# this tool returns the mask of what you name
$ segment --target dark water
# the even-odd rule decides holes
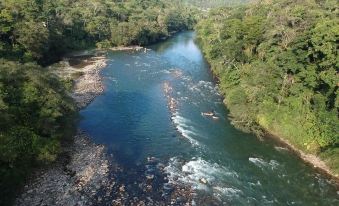
[[[227,118],[227,112],[209,71],[208,66],[199,48],[194,42],[194,32],[184,32],[164,42],[150,47],[148,51],[130,52],[112,52],[108,54],[109,61],[107,67],[102,72],[106,89],[94,102],[81,112],[83,119],[79,126],[91,135],[95,142],[107,145],[118,164],[130,174],[122,177],[123,181],[133,181],[145,173],[138,168],[145,168],[148,157],[155,157],[165,166],[165,172],[171,183],[187,185],[192,187],[195,191],[217,200],[217,204],[244,205],[339,205],[339,194],[329,180],[319,174],[292,154],[285,148],[279,146],[268,140],[260,141],[255,136],[238,131],[231,126]],[[201,112],[211,111],[215,111],[219,119],[202,116]],[[200,183],[206,180],[207,184]]]

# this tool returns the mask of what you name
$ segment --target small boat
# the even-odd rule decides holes
[[[214,116],[214,113],[212,112],[202,112],[201,114],[204,116]]]
[[[218,120],[219,119],[218,115],[217,117],[214,111],[209,111],[211,112],[202,112],[201,115],[208,117],[210,117],[215,120]]]

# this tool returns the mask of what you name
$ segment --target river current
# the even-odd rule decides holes
[[[161,191],[172,191],[167,188],[176,185],[183,185],[194,193],[192,203],[198,205],[339,205],[339,192],[329,179],[320,174],[293,154],[288,149],[269,139],[261,140],[251,134],[244,133],[234,128],[230,123],[227,110],[201,51],[194,41],[195,32],[183,32],[166,41],[148,47],[139,51],[114,51],[108,53],[108,65],[102,72],[105,88],[104,93],[96,98],[88,107],[81,111],[80,128],[89,134],[94,142],[106,145],[115,162],[125,171],[115,177],[126,185],[137,183],[142,175],[153,181],[153,190],[147,195],[151,198],[167,198]],[[201,114],[213,110],[216,117]],[[134,191],[135,196],[143,194]],[[180,201],[174,204],[180,205]],[[160,171],[161,175],[156,174]]]

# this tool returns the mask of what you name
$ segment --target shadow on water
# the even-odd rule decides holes
[[[159,54],[161,54],[165,52],[170,48],[176,45],[176,44],[178,40],[179,41],[181,42],[183,46],[187,46],[192,40],[192,36],[188,35],[182,35],[179,33],[180,34],[176,34],[170,39],[176,39],[177,41],[167,41],[169,40],[159,43],[155,44],[149,47]]]
[[[81,122],[82,128],[84,128],[89,132],[89,134],[94,136],[97,143],[108,145],[108,150],[113,153],[115,158],[119,165],[124,165],[126,168],[129,165],[135,165],[140,162],[139,158],[144,145],[145,144],[141,141],[147,137],[135,134],[135,131],[140,121],[149,111],[150,106],[148,97],[138,92],[127,92],[123,91],[119,92],[110,93],[110,98],[106,99],[105,96],[99,97],[98,101],[89,106],[90,108],[81,112],[81,116],[97,116],[91,120]],[[105,97],[104,103],[99,100]],[[95,128],[95,132],[91,129],[86,129],[87,128]]]

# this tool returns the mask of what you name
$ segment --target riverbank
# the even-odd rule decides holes
[[[130,51],[132,50],[139,51],[143,49],[144,49],[144,47],[138,46],[120,46],[116,47],[113,47],[108,50],[115,51]]]
[[[148,166],[156,164],[159,169],[159,174],[148,175],[137,177],[137,182],[127,183],[121,176],[125,177],[127,172],[116,163],[113,156],[108,154],[104,145],[95,144],[87,134],[79,130],[72,141],[62,143],[62,151],[57,161],[51,165],[36,172],[25,185],[21,194],[16,200],[15,205],[25,206],[36,205],[96,205],[105,204],[109,202],[113,205],[167,205],[179,202],[184,202],[191,206],[193,193],[190,187],[168,184],[160,189],[166,198],[157,197],[152,197],[152,193],[157,182],[168,181],[161,162],[157,162],[155,158],[151,157],[146,161]],[[97,55],[89,54],[85,53],[68,58],[61,62],[55,67],[51,67],[56,75],[63,79],[72,81],[74,90],[70,95],[73,97],[76,102],[78,110],[82,109],[92,102],[94,98],[104,91],[104,86],[100,72],[107,64],[107,60],[104,53]],[[123,50],[135,50],[135,46],[128,49],[124,48]],[[139,168],[143,170],[148,168]]]
[[[268,128],[263,127],[265,126],[259,125],[260,129],[264,130],[264,136],[260,135],[260,137],[269,138],[275,140],[277,143],[282,144],[301,159],[308,164],[312,166],[318,171],[333,180],[338,187],[339,187],[339,174],[330,168],[324,160],[320,157],[314,154],[310,154],[300,149],[295,145],[290,142],[287,138],[283,138],[281,135],[277,134]],[[210,65],[210,70],[213,76],[215,82],[218,86],[221,91],[220,84],[220,78],[212,68]],[[225,108],[226,106],[229,110],[229,107],[227,104],[224,99]],[[223,94],[223,98],[226,99],[225,94]],[[241,130],[241,126],[239,129]]]
[[[265,126],[259,125],[260,129],[264,130],[264,135],[260,135],[260,138],[269,138],[286,147],[292,152],[305,162],[311,165],[312,166],[318,171],[333,180],[338,187],[339,187],[339,174],[332,170],[321,157],[320,157],[316,155],[307,153],[304,151],[300,149],[295,145],[290,142],[287,138],[283,138],[281,135],[277,134],[268,128],[263,127]],[[221,91],[220,84],[220,78],[212,68],[210,65],[210,70],[215,82],[218,86]],[[225,107],[229,109],[228,105],[227,104],[224,99],[224,101]],[[223,98],[225,99],[225,94],[223,94]],[[230,121],[232,122],[232,118]],[[241,126],[239,129],[241,130]]]
[[[87,135],[80,131],[74,138],[74,143],[66,145],[64,145],[62,154],[59,158],[58,161],[49,168],[45,170],[37,172],[32,180],[27,183],[21,196],[16,200],[15,205],[92,205],[100,203],[100,199],[96,198],[95,194],[99,192],[102,187],[108,187],[114,183],[114,179],[109,178],[110,165],[105,150],[104,146],[93,144]]]
[[[70,80],[73,82],[73,91],[70,95],[74,100],[79,110],[87,106],[97,96],[101,94],[104,90],[104,88],[100,74],[101,69],[105,67],[107,60],[103,54],[99,54],[101,55],[96,55],[84,58],[83,56],[73,57],[69,59],[63,60],[55,69],[54,66],[52,72],[59,76],[59,77],[63,79]]]
[[[283,144],[285,146],[305,162],[311,165],[318,171],[332,179],[336,184],[338,188],[339,186],[339,175],[330,169],[330,168],[320,157],[313,154],[308,154],[301,150],[291,143],[286,139],[279,136],[280,135],[275,134],[271,131],[267,130],[265,136],[265,137],[273,139],[279,143]]]
[[[322,37],[327,35],[327,31],[335,29],[335,24],[329,24],[325,27],[318,26],[324,23],[320,20],[313,21],[315,14],[326,15],[330,23],[337,18],[331,12],[333,5],[325,5],[319,2],[300,2],[276,1],[267,4],[260,2],[233,9],[220,10],[210,13],[206,19],[200,21],[196,27],[199,41],[202,46],[204,53],[216,75],[222,78],[220,87],[225,96],[225,100],[236,125],[247,130],[258,131],[266,130],[294,147],[298,152],[300,157],[315,166],[320,167],[329,174],[336,178],[339,173],[339,161],[338,132],[339,122],[336,101],[337,82],[332,80],[336,79],[336,74],[333,70],[336,66],[336,60],[330,57],[336,54],[336,50],[320,51],[320,56],[318,46],[326,44],[335,49],[335,42],[328,39],[324,40]],[[297,26],[283,23],[284,30],[288,30],[292,36],[286,41],[285,35],[270,35],[281,28],[280,22],[283,10],[291,11],[296,7],[304,8],[309,18],[303,18],[299,23],[306,26],[301,29]],[[296,13],[291,12],[290,18],[298,17]],[[248,28],[244,34],[243,28]],[[228,35],[217,35],[221,33]],[[245,14],[246,18],[242,18]]]
[[[100,73],[103,68],[107,66],[107,62],[106,55],[107,51],[103,50],[95,50],[93,51],[88,51],[77,53],[70,54],[69,56],[55,66],[50,67],[51,71],[62,79],[69,80],[73,82],[73,91],[70,95],[74,100],[79,110],[83,109],[88,105],[99,95],[104,91],[104,87]],[[147,52],[146,48],[139,46],[121,46],[108,49],[114,51],[138,51],[143,50]]]
[[[62,150],[56,163],[35,173],[31,179],[25,186],[22,193],[15,201],[15,205],[91,205],[100,203],[100,199],[95,196],[103,187],[108,188],[114,183],[114,179],[109,178],[109,166],[111,169],[113,164],[109,162],[104,146],[95,144],[90,139],[84,132],[78,131],[72,142],[63,142],[62,146]],[[70,95],[76,103],[79,111],[87,106],[93,99],[104,91],[104,89],[100,72],[106,65],[106,60],[105,56],[101,54],[83,58],[83,56],[72,57],[61,62],[56,67],[52,67],[54,73],[64,80],[68,79],[74,82],[74,87],[73,91]],[[79,60],[78,63],[74,64],[74,60]]]

